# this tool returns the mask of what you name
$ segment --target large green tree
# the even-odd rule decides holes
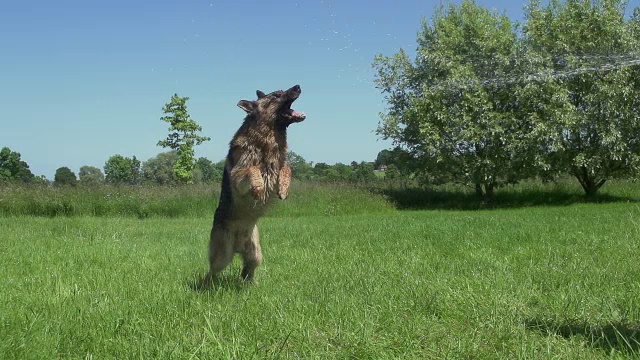
[[[174,165],[174,171],[178,179],[185,183],[189,183],[193,182],[193,170],[195,166],[195,155],[194,146],[201,144],[203,142],[211,139],[197,134],[203,129],[197,122],[191,119],[186,104],[188,97],[180,97],[175,93],[169,102],[163,108],[163,112],[168,115],[161,117],[161,120],[170,123],[169,134],[167,138],[158,142],[158,146],[172,149],[177,151],[178,158]]]
[[[543,61],[546,68],[555,74],[553,95],[561,101],[546,109],[552,111],[562,106],[561,116],[545,116],[549,135],[547,146],[550,165],[558,171],[568,172],[578,180],[587,195],[594,195],[607,180],[619,176],[637,175],[640,163],[640,74],[637,62],[628,62],[630,54],[637,54],[640,49],[639,15],[638,8],[630,19],[625,17],[626,2],[621,0],[551,0],[543,6],[539,0],[533,0],[528,7],[524,34],[529,49]],[[540,97],[549,97],[549,91],[533,88],[530,99],[535,103],[549,103]]]
[[[34,177],[27,163],[21,160],[21,154],[11,150],[7,147],[3,147],[0,151],[0,181],[14,181],[27,183],[32,181]]]
[[[118,185],[123,184],[127,184],[132,185],[139,184],[141,177],[141,163],[134,155],[132,158],[124,157],[121,155],[117,154],[110,157],[106,162],[104,166],[105,181],[109,183]]]
[[[513,115],[514,93],[518,84],[506,81],[497,83],[487,79],[504,78],[512,75],[518,44],[515,27],[508,17],[485,9],[470,0],[465,0],[459,5],[452,4],[447,8],[440,8],[431,22],[424,21],[418,37],[417,58],[412,62],[403,50],[390,57],[378,55],[373,62],[378,73],[376,84],[385,96],[388,106],[377,131],[383,138],[393,140],[395,144],[408,152],[421,173],[429,175],[420,177],[442,182],[454,181],[471,185],[480,184],[491,198],[495,186],[516,181],[531,174],[533,163],[519,160],[525,157],[515,151],[529,148],[520,144],[525,140],[518,131],[519,123]]]
[[[61,167],[56,170],[54,177],[54,186],[77,186],[77,178],[75,173],[67,167]]]

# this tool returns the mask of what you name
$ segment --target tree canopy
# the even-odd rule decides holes
[[[135,185],[140,183],[141,175],[141,163],[134,155],[132,158],[124,157],[121,155],[117,154],[110,157],[106,162],[104,166],[105,182],[118,185],[123,184]]]
[[[76,175],[70,168],[66,167],[61,167],[56,170],[54,177],[54,186],[76,186],[78,181]]]
[[[578,178],[587,194],[593,194],[608,179],[617,175],[637,173],[640,126],[636,109],[640,100],[638,89],[638,66],[602,66],[602,59],[625,56],[638,50],[638,11],[630,20],[624,18],[624,3],[619,0],[552,0],[544,7],[536,0],[529,5],[523,32],[505,15],[483,8],[471,0],[464,0],[461,4],[439,9],[431,22],[423,21],[415,61],[402,50],[391,56],[378,55],[373,62],[377,72],[376,84],[389,103],[378,128],[378,134],[409,154],[416,172],[433,182],[459,182],[483,188],[490,198],[494,187],[542,174],[568,173]],[[594,59],[600,59],[600,64],[593,64]]]
[[[105,179],[103,172],[99,168],[91,166],[82,166],[79,171],[78,175],[79,177],[79,184],[83,186],[97,186],[103,184]]]
[[[5,181],[29,183],[34,179],[34,176],[30,170],[28,164],[21,160],[21,154],[11,150],[7,147],[3,147],[0,151],[0,181]]]
[[[621,0],[572,0],[564,2],[553,0],[543,7],[539,0],[533,0],[528,8],[525,29],[525,40],[530,50],[538,55],[547,68],[561,74],[571,74],[557,79],[555,93],[560,98],[564,116],[563,121],[550,121],[548,125],[550,133],[548,148],[555,149],[551,164],[560,171],[564,171],[578,179],[586,194],[593,195],[608,179],[637,174],[640,163],[640,83],[638,66],[621,66],[621,61],[640,50],[639,14],[637,8],[632,18],[625,19],[625,2]]]

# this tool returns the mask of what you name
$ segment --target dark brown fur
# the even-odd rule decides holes
[[[253,279],[255,270],[262,261],[257,222],[277,197],[283,200],[288,196],[291,177],[291,170],[286,159],[287,151],[287,127],[292,123],[304,120],[304,115],[291,110],[290,105],[300,96],[301,88],[297,85],[285,91],[276,91],[267,95],[257,90],[258,99],[254,101],[241,100],[237,105],[248,113],[243,123],[230,142],[230,148],[226,159],[219,205],[215,213],[210,237],[209,252],[210,271],[205,278],[205,283],[209,284],[231,261],[235,253],[239,253],[243,260],[242,278],[249,281]]]

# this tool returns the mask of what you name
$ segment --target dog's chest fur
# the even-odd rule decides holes
[[[287,146],[285,129],[278,130],[267,127],[253,126],[248,126],[243,130],[243,125],[231,142],[232,153],[230,168],[246,168],[257,165],[260,169],[265,188],[267,200],[267,204],[256,204],[255,200],[250,193],[244,194],[234,193],[234,201],[238,205],[244,204],[246,206],[250,205],[255,210],[261,209],[265,210],[269,203],[277,198],[279,173],[281,169],[286,163]]]

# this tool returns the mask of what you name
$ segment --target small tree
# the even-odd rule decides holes
[[[197,134],[203,128],[190,118],[187,110],[186,101],[190,98],[186,97],[180,97],[175,93],[169,102],[163,108],[163,112],[170,115],[161,117],[161,120],[170,123],[168,138],[159,141],[157,145],[177,151],[178,158],[174,165],[174,171],[178,179],[185,183],[192,183],[193,179],[193,171],[195,164],[195,155],[194,146],[201,144],[203,142],[211,139]]]
[[[100,185],[104,183],[104,175],[100,169],[96,167],[90,166],[82,166],[79,171],[79,181],[80,185],[85,186],[96,186]]]
[[[124,157],[118,154],[117,154],[110,157],[105,164],[104,169],[105,181],[111,184],[127,184],[134,185],[139,183],[141,176],[141,172],[140,168],[141,164],[134,155],[132,158]]]
[[[393,181],[397,180],[401,178],[401,175],[399,170],[397,166],[393,164],[389,164],[386,169],[384,179],[389,181]]]
[[[385,149],[379,152],[374,163],[375,169],[380,170],[383,166],[387,166],[391,164],[391,162],[393,154],[391,150]]]
[[[338,175],[338,180],[344,181],[348,181],[354,178],[354,170],[352,166],[346,164],[340,163],[336,163],[336,164],[332,166],[332,168]]]
[[[364,161],[353,167],[354,170],[352,180],[365,182],[370,181],[378,179],[377,178],[374,171],[374,162],[364,162]]]
[[[77,186],[77,179],[75,174],[67,167],[61,167],[56,170],[54,177],[54,186]]]
[[[39,175],[41,176],[34,176],[32,180],[29,182],[32,184],[40,186],[48,186],[50,183],[48,179],[43,175]]]
[[[216,183],[221,181],[223,176],[224,166],[225,161],[223,160],[217,163],[214,163],[210,160],[204,157],[200,157],[196,162],[196,168],[201,172],[202,178],[202,182],[207,183]]]
[[[154,157],[149,159],[142,164],[142,175],[145,181],[159,185],[175,185],[178,181],[173,167],[178,159],[177,151],[173,150],[172,151],[160,153]]]

